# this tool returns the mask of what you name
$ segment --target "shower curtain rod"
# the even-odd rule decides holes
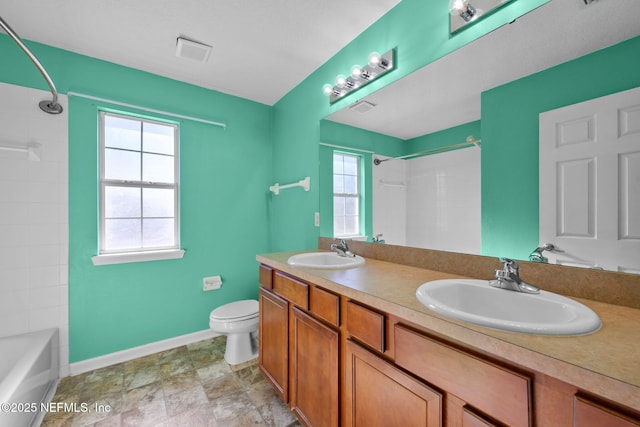
[[[20,38],[4,20],[0,16],[0,26],[15,42],[24,52],[34,64],[40,72],[46,81],[54,98],[50,101],[44,100],[39,103],[40,109],[49,114],[60,114],[63,110],[62,106],[57,102],[58,94],[54,84],[50,77],[42,65],[35,56],[22,41]]]
[[[115,105],[127,107],[162,115],[194,121],[211,125],[221,127],[226,130],[227,124],[208,120],[159,110],[141,106],[117,101],[85,94],[69,91],[66,96],[73,96]]]
[[[472,136],[468,136],[465,142],[423,151],[411,154],[396,157],[392,157],[384,159],[374,158],[374,164],[378,165],[386,161],[393,160],[410,158],[428,154],[436,153],[456,148],[461,148],[471,146],[476,146],[480,148],[481,139],[476,139]]]

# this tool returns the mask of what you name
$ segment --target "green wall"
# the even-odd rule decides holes
[[[185,334],[207,329],[210,310],[233,300],[257,297],[257,265],[254,255],[269,251],[269,203],[268,188],[272,183],[272,107],[35,43],[27,42],[54,80],[60,93],[77,92],[170,112],[227,123],[227,130],[184,119],[180,121],[180,221],[182,246],[186,251],[184,259],[101,266],[93,266],[91,260],[98,248],[98,172],[97,111],[100,103],[73,96],[69,97],[69,302],[70,363]],[[26,57],[7,36],[0,35],[0,53],[4,61],[0,71],[0,81],[47,90],[46,83]],[[220,291],[202,292],[202,277],[221,274],[224,283]],[[112,106],[121,111],[130,110]]]
[[[319,164],[320,120],[333,112],[346,106],[374,91],[432,62],[504,24],[547,2],[547,0],[519,0],[510,3],[453,36],[449,35],[449,18],[446,3],[420,0],[402,0],[399,4],[377,21],[275,104],[274,109],[274,132],[273,171],[275,181],[282,183],[294,182],[306,176],[311,176],[311,192],[292,191],[281,193],[272,205],[271,216],[272,249],[276,251],[316,248],[320,228],[314,226],[314,213],[319,211]],[[363,63],[371,51],[383,52],[396,47],[397,69],[391,72],[352,95],[329,106],[328,99],[321,93],[323,84],[333,81],[336,75],[347,72],[353,64]]]
[[[372,224],[373,220],[372,173],[372,152],[390,156],[397,156],[402,155],[404,148],[403,141],[396,138],[325,120],[321,120],[320,125],[320,140],[322,144],[319,148],[319,192],[320,236],[333,237],[333,154],[335,150],[361,156],[363,160],[363,188],[364,232],[369,238],[373,237]],[[331,146],[346,147],[344,148],[336,148]]]
[[[538,212],[539,208],[538,197],[538,116],[542,112],[640,86],[640,36],[482,93],[481,101],[482,153],[481,159],[482,186],[482,253],[491,256],[506,256],[519,259],[528,259],[528,255],[539,243]]]
[[[407,140],[406,145],[405,154],[410,154],[445,147],[462,143],[466,141],[467,137],[472,136],[477,139],[481,139],[481,121],[474,121],[467,123]],[[438,152],[452,151],[450,150],[444,150]]]

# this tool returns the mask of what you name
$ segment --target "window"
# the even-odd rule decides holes
[[[361,201],[360,180],[361,160],[360,156],[335,152],[333,158],[333,191],[334,195],[333,199],[334,209],[334,237],[353,237],[362,235],[361,228]]]
[[[100,255],[147,252],[165,250],[178,249],[179,241],[178,202],[178,125],[104,112],[100,112]]]

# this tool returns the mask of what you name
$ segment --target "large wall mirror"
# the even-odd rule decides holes
[[[631,42],[637,50],[640,16],[632,0],[623,0],[624,5],[604,1],[587,4],[583,0],[552,1],[425,67],[362,99],[354,98],[352,105],[334,113],[321,122],[320,161],[320,186],[321,236],[333,237],[333,207],[332,155],[335,150],[361,154],[365,181],[360,187],[370,196],[364,202],[362,223],[367,224],[364,233],[369,241],[379,233],[387,243],[524,259],[540,244],[538,230],[538,114],[548,110],[617,91],[613,77],[590,81],[586,76],[591,73],[607,75],[605,61],[595,59],[594,67],[574,70],[575,86],[570,86],[566,70],[555,66],[600,50],[623,49]]]

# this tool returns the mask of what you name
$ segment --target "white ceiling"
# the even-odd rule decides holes
[[[38,42],[259,102],[272,105],[401,0],[349,0],[348,5],[339,0],[304,1],[300,0],[90,0],[1,0],[0,15],[22,39]],[[175,56],[176,40],[179,36],[213,46],[211,56],[206,64]]]
[[[504,26],[443,58],[368,96],[366,101],[376,104],[376,108],[364,114],[345,108],[329,116],[330,120],[404,139],[412,138],[480,119],[480,93],[500,85],[630,38],[640,34],[640,9],[638,0],[598,0],[587,6],[583,0],[553,0],[508,25]]]

